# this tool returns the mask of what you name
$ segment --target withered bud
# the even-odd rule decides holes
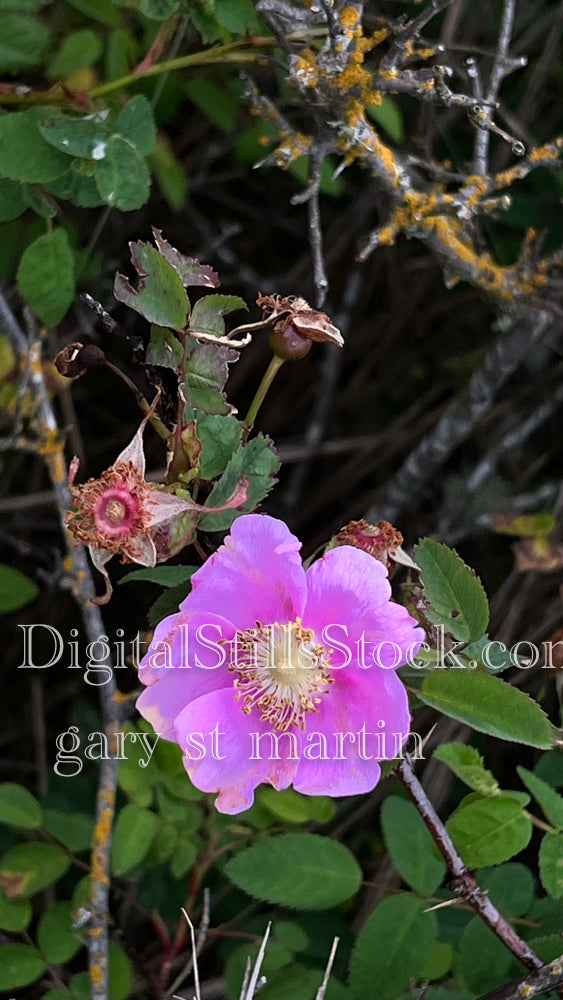
[[[286,360],[296,360],[306,356],[312,341],[329,342],[342,346],[344,342],[339,330],[330,321],[327,315],[311,308],[304,298],[289,296],[271,295],[265,296],[259,294],[256,304],[262,309],[264,321],[268,321],[271,326],[269,342],[274,353]]]
[[[79,342],[69,344],[59,352],[54,360],[55,367],[60,374],[68,378],[76,378],[85,374],[89,369],[101,367],[107,362],[104,352],[94,344],[84,345]]]
[[[376,525],[371,525],[363,519],[358,521],[351,521],[338,532],[333,541],[336,546],[349,545],[362,549],[386,566],[391,578],[395,569],[395,563],[394,554],[401,548],[403,541],[403,535],[387,521],[381,521]]]

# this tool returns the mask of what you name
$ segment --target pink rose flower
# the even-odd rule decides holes
[[[220,548],[192,578],[192,590],[177,613],[160,622],[138,672],[145,687],[136,704],[139,711],[164,738],[180,744],[186,769],[196,788],[217,794],[216,809],[233,815],[252,806],[255,788],[264,781],[281,790],[291,785],[302,794],[350,795],[372,791],[380,776],[379,759],[394,759],[409,734],[410,717],[406,690],[394,670],[415,656],[425,635],[403,607],[390,600],[391,591],[385,566],[360,549],[344,546],[331,549],[305,572],[299,555],[300,543],[281,520],[255,514],[238,517]]]

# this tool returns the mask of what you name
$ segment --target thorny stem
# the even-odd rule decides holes
[[[92,1000],[106,1000],[108,979],[108,921],[109,871],[111,836],[117,780],[117,754],[110,752],[109,758],[101,761],[96,808],[96,824],[92,840],[90,921],[88,927],[89,969],[92,986]],[[41,360],[41,341],[37,338],[28,342],[5,298],[0,291],[0,322],[15,348],[23,357],[29,353],[29,386],[35,406],[33,450],[43,458],[49,472],[64,539],[70,541],[64,525],[64,517],[70,503],[64,447],[44,379]],[[85,631],[90,642],[96,641],[105,631],[99,607],[91,602],[95,590],[84,546],[74,548],[70,543],[64,565],[73,594],[79,607]],[[101,688],[101,709],[104,728],[109,747],[113,747],[119,719],[114,676],[111,669],[109,679]]]
[[[554,990],[558,992],[558,988],[563,984],[563,955],[548,963],[542,969],[522,979],[513,981],[495,989],[482,996],[478,1000],[520,1000],[524,999],[531,1000],[542,993]]]
[[[273,355],[269,365],[260,383],[244,420],[244,429],[243,436],[245,442],[253,428],[258,412],[273,381],[285,360],[277,355]]]
[[[499,912],[490,900],[487,893],[482,890],[458,853],[445,827],[439,818],[424,789],[416,777],[409,762],[404,759],[399,763],[396,773],[405,787],[429,831],[453,876],[451,887],[456,895],[465,900],[510,951],[518,959],[531,971],[535,972],[544,965],[538,955],[523,941],[504,917]]]

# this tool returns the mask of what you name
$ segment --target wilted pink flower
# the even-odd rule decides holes
[[[72,500],[71,508],[65,517],[65,523],[77,542],[88,546],[93,563],[106,579],[106,593],[94,601],[99,604],[107,603],[111,596],[112,589],[105,565],[115,555],[120,555],[123,562],[132,562],[149,568],[168,558],[182,546],[172,544],[172,527],[182,516],[191,515],[180,531],[183,544],[187,543],[196,523],[194,512],[210,513],[239,506],[247,499],[247,481],[241,479],[235,492],[225,505],[215,508],[202,506],[159,488],[154,484],[145,481],[145,459],[143,447],[143,436],[146,418],[127,447],[122,451],[112,466],[103,472],[99,479],[90,479],[82,486],[75,486],[74,481],[80,462],[75,456],[70,465],[69,484]]]
[[[406,692],[394,669],[415,656],[424,635],[404,607],[393,603],[385,567],[363,551],[346,545],[330,550],[305,572],[299,554],[300,544],[283,522],[268,516],[249,515],[238,518],[222,546],[192,578],[192,590],[177,612],[160,623],[140,667],[140,680],[147,686],[136,703],[140,712],[164,738],[177,742],[183,750],[185,767],[194,784],[203,791],[219,793],[215,806],[222,812],[234,814],[251,806],[255,788],[264,781],[281,790],[291,784],[298,792],[339,796],[368,792],[381,776],[378,760],[394,758],[408,737],[410,719]]]

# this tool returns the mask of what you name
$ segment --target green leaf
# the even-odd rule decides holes
[[[7,782],[0,784],[0,822],[16,827],[28,829],[36,829],[41,827],[43,817],[41,807],[33,795],[24,787],[15,783]]]
[[[534,899],[534,878],[531,872],[525,865],[515,862],[508,862],[499,867],[488,869],[483,869],[476,872],[476,879],[480,887],[487,892],[491,900],[503,915],[512,918],[522,917],[527,914]]]
[[[100,194],[107,205],[117,208],[121,211],[132,211],[142,207],[148,199],[150,190],[150,175],[144,160],[135,147],[119,135],[113,135],[108,139],[105,156],[97,162],[96,181]]]
[[[563,749],[555,748],[549,752],[543,754],[535,768],[534,773],[553,788],[559,788],[563,787]]]
[[[72,821],[69,823],[69,814],[59,810],[47,809],[44,812],[43,828],[67,848],[75,853],[89,849],[92,841],[94,826],[94,818],[88,815],[72,811]]]
[[[196,572],[199,567],[194,566],[168,565],[162,565],[150,568],[135,570],[128,573],[120,579],[119,583],[122,584],[128,582],[151,582],[167,588],[173,587],[190,580],[191,576]]]
[[[441,979],[450,969],[452,964],[454,952],[453,948],[451,944],[437,941],[434,945],[428,956],[426,963],[421,971],[420,976],[424,980],[430,980]]]
[[[184,88],[188,97],[207,117],[212,123],[223,131],[227,133],[232,131],[236,123],[240,109],[240,96],[223,86],[218,85],[213,79],[198,75],[186,81]]]
[[[436,939],[436,924],[434,914],[423,912],[427,902],[416,899],[411,893],[387,898],[378,905],[361,930],[351,956],[349,982],[354,1000],[364,1000],[373,995],[375,983],[378,1000],[395,1000],[402,992],[407,990],[410,979],[420,975]]]
[[[8,899],[0,887],[0,929],[11,932],[22,932],[29,924],[33,915],[33,911],[30,903],[26,900],[16,900]]]
[[[107,124],[107,115],[104,111],[85,116],[71,115],[56,111],[52,111],[49,116],[38,124],[39,131],[49,145],[71,156],[96,161],[103,159],[107,151],[107,142],[111,134]]]
[[[199,524],[202,530],[211,531],[226,530],[241,513],[249,512],[255,509],[276,482],[275,474],[279,466],[279,459],[269,438],[259,434],[247,444],[240,447],[232,456],[223,474],[214,487],[207,501],[208,506],[221,505],[232,495],[241,476],[248,480],[248,498],[240,510],[228,510],[215,514],[202,514]]]
[[[172,331],[164,327],[153,325],[151,327],[150,339],[146,356],[146,363],[170,368],[176,370],[181,366],[183,355],[183,351],[181,343]]]
[[[225,336],[225,326],[222,315],[241,309],[247,310],[247,306],[243,299],[237,296],[213,294],[205,296],[198,300],[194,306],[190,320],[190,328],[200,332],[204,332],[217,337]]]
[[[476,916],[469,922],[462,935],[455,964],[456,971],[461,980],[461,984],[475,996],[484,993],[505,982],[513,959],[509,950],[480,918]]]
[[[468,662],[475,661],[483,665],[487,671],[494,673],[499,673],[506,669],[518,665],[517,659],[506,647],[502,648],[503,645],[491,640],[487,632],[481,639],[469,644],[463,651],[463,656]]]
[[[177,612],[181,603],[187,596],[191,589],[188,581],[171,587],[161,594],[150,608],[147,616],[150,627],[154,627],[166,617]]]
[[[297,824],[309,822],[311,818],[309,806],[310,799],[290,788],[278,792],[273,787],[265,787],[260,790],[258,801],[273,815],[284,822]]]
[[[545,964],[553,961],[561,955],[561,936],[558,934],[549,935],[530,938],[528,942],[530,946]]]
[[[158,21],[164,21],[171,17],[180,8],[180,0],[140,0],[140,10],[147,18]]]
[[[16,218],[24,212],[27,206],[24,196],[25,189],[23,185],[15,181],[4,178],[0,178],[0,222],[5,222]]]
[[[153,112],[150,102],[144,95],[136,95],[128,101],[119,116],[116,125],[116,131],[133,145],[143,157],[151,153],[156,141],[156,131]]]
[[[170,861],[170,869],[174,878],[178,879],[183,878],[193,865],[197,857],[198,852],[197,845],[191,840],[184,838],[177,843],[174,855]]]
[[[563,830],[563,798],[539,777],[523,767],[517,766],[517,771],[520,778],[528,790],[540,806],[546,818],[556,829]]]
[[[98,34],[90,29],[85,29],[74,32],[65,38],[59,50],[49,62],[46,71],[47,79],[65,78],[95,63],[102,53],[103,49],[102,41]]]
[[[397,871],[410,887],[424,895],[432,895],[441,883],[446,869],[445,862],[433,854],[433,841],[431,835],[415,807],[410,801],[391,795],[383,803],[381,814],[382,828],[387,847]]]
[[[34,982],[44,971],[46,964],[37,949],[18,943],[0,944],[0,990],[14,990]]]
[[[73,917],[73,905],[71,901],[56,902],[44,913],[39,922],[37,933],[37,943],[46,961],[50,963],[60,964],[69,961],[83,945],[72,929]]]
[[[114,828],[112,847],[112,861],[111,866],[113,874],[122,875],[134,868],[143,858],[149,849],[157,826],[157,818],[155,814],[131,802],[120,811]]]
[[[251,0],[215,0],[214,11],[218,22],[231,33],[243,35],[247,32],[251,34],[259,31],[260,25]]]
[[[7,11],[0,11],[0,73],[15,73],[41,64],[50,39],[50,31],[45,23],[35,18],[18,13]]]
[[[60,847],[35,841],[15,846],[6,852],[0,862],[0,882],[8,899],[26,898],[31,896],[55,882],[67,871],[70,865],[70,859]]]
[[[183,384],[183,391],[187,409],[199,409],[209,414],[228,414],[230,409],[225,399],[223,390],[228,374],[228,365],[238,360],[238,353],[230,348],[213,344],[200,343],[191,338],[187,338],[185,356],[185,380]]]
[[[68,0],[71,6],[83,13],[88,17],[110,27],[116,26],[120,20],[120,15],[116,8],[115,4],[110,0]]]
[[[257,842],[231,859],[226,866],[226,873],[240,888],[259,899],[299,909],[327,909],[347,899],[358,891],[362,877],[361,870],[353,856],[342,844],[317,835],[306,833],[288,833]]]
[[[240,445],[242,434],[242,424],[233,416],[224,416],[197,412],[197,434],[202,446],[202,451],[199,463],[199,477],[205,480],[211,480],[224,471],[232,455]]]
[[[56,326],[65,315],[73,300],[75,292],[75,281],[74,258],[65,229],[59,228],[53,232],[41,236],[26,248],[20,262],[17,278],[20,292],[34,313],[48,326]]]
[[[369,117],[377,124],[383,128],[387,133],[397,144],[401,144],[404,140],[404,131],[402,114],[395,100],[388,95],[384,94],[380,105],[369,104],[366,109]]]
[[[162,236],[162,231],[152,227],[153,234],[158,251],[180,276],[184,287],[195,286],[216,287],[220,285],[219,277],[210,265],[203,264],[196,258],[189,257],[176,249]]]
[[[526,847],[531,837],[532,827],[530,818],[525,814],[520,803],[506,793],[492,798],[472,800],[467,804],[462,803],[446,823],[446,827],[463,859],[469,868],[486,867],[499,864],[514,856]]]
[[[184,167],[176,156],[172,146],[163,134],[157,136],[155,147],[149,157],[149,166],[161,190],[163,196],[172,210],[177,213],[185,206],[188,188],[188,184]]]
[[[7,113],[0,116],[0,176],[27,183],[46,183],[60,176],[68,170],[70,161],[68,156],[51,147],[40,134],[38,124],[52,116],[51,110],[44,108],[33,108],[27,112]]]
[[[182,281],[172,266],[149,244],[139,241],[131,245],[131,258],[138,275],[137,289],[133,288],[129,281],[121,274],[116,275],[114,286],[114,295],[117,300],[139,312],[148,322],[161,326],[181,330],[186,326],[189,303]]]
[[[459,669],[437,669],[425,678],[419,697],[424,703],[451,717],[464,722],[477,730],[502,739],[544,749],[550,748],[553,742],[549,720],[539,705],[523,692],[498,678],[478,671]]]
[[[109,944],[108,967],[108,1000],[123,1000],[130,995],[133,987],[133,971],[131,963],[128,957],[120,946],[113,939]]]
[[[473,747],[460,743],[450,743],[439,746],[433,755],[448,765],[455,774],[470,787],[485,797],[497,795],[500,790],[497,782],[492,773],[484,768],[483,760],[477,751]]]
[[[430,607],[425,609],[425,613],[431,622],[443,625],[446,632],[463,642],[477,641],[486,631],[489,614],[487,597],[480,581],[454,550],[431,539],[425,539],[415,547],[415,560],[421,571],[421,581]]]
[[[34,582],[18,570],[6,564],[1,563],[0,568],[0,614],[6,614],[12,611],[17,610],[35,600],[40,592]]]
[[[563,898],[563,835],[559,833],[554,834],[547,833],[544,837],[541,844],[539,854],[539,864],[540,876],[543,887],[550,896],[556,899]]]

